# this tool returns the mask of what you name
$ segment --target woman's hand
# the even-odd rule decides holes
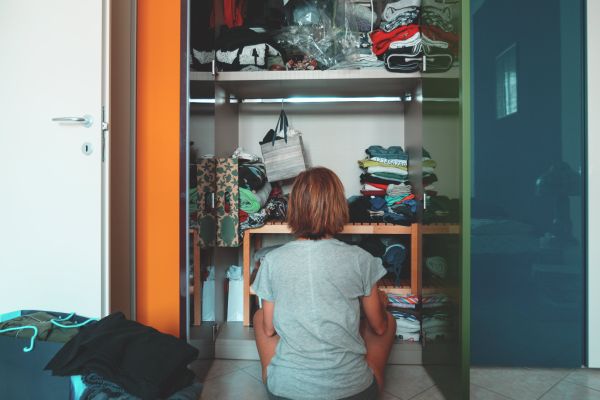
[[[387,316],[386,307],[388,303],[387,295],[378,289],[377,285],[374,285],[369,295],[362,297],[362,304],[364,313],[371,328],[376,335],[381,336],[387,331]]]
[[[380,302],[381,304],[383,309],[385,310],[389,304],[389,299],[386,293],[378,289]]]

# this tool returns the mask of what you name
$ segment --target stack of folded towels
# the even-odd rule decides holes
[[[421,333],[421,323],[417,317],[411,313],[406,312],[392,309],[394,310],[390,311],[396,321],[396,337],[402,340],[416,342],[420,341]]]

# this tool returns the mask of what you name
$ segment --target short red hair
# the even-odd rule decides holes
[[[293,234],[298,237],[315,240],[334,235],[342,231],[349,218],[349,212],[343,185],[337,175],[332,171],[323,167],[314,167],[306,170],[299,174],[294,182],[290,196],[288,205],[287,222]]]

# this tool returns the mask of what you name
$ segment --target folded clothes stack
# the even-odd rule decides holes
[[[388,294],[389,306],[393,308],[408,309],[416,309],[417,305],[419,304],[419,300],[418,296],[414,295],[404,295]]]
[[[436,72],[446,71],[450,68],[458,55],[459,39],[457,32],[458,0],[445,1],[442,3],[431,0],[423,0],[421,20],[421,28],[423,51],[426,57],[427,62],[426,67],[427,71]]]
[[[429,196],[436,196],[437,192],[433,184],[438,180],[437,176],[435,173],[435,169],[437,165],[436,161],[432,159],[430,153],[426,150],[422,148],[422,168],[423,182],[423,186],[425,193]]]
[[[361,192],[364,198],[356,197],[350,199],[350,214],[351,222],[383,222],[395,224],[408,225],[413,222],[417,209],[417,203],[411,191],[411,186],[408,180],[408,156],[400,146],[391,146],[387,148],[376,145],[369,147],[366,151],[368,157],[358,162],[360,167],[365,171],[360,177],[363,185]]]
[[[438,308],[447,306],[451,304],[450,298],[446,295],[441,293],[439,294],[432,294],[425,296],[423,296],[422,301],[422,308]]]
[[[373,53],[384,61],[385,67],[391,72],[415,72],[420,70],[432,72],[442,72],[449,69],[458,55],[458,38],[455,21],[457,13],[455,9],[457,1],[444,1],[441,5],[439,1],[429,0],[400,0],[387,2],[382,14],[380,27],[370,33]]]
[[[453,322],[448,313],[442,312],[424,315],[422,324],[423,330],[423,335],[428,341],[446,339],[451,338],[454,334],[455,331]]]
[[[386,68],[394,72],[415,72],[421,70],[423,52],[419,21],[421,12],[421,0],[401,0],[388,2],[385,7],[381,16],[380,28],[370,33],[370,38],[373,44],[373,53],[383,60]]]
[[[405,311],[391,310],[391,314],[392,314],[396,321],[396,337],[402,340],[414,342],[420,341],[421,333],[421,321],[414,315],[410,313]]]

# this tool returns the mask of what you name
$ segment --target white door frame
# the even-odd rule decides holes
[[[600,53],[596,47],[600,41],[600,25],[596,24],[600,16],[600,2],[596,0],[587,0],[586,25],[587,95],[587,162],[588,190],[587,194],[588,214],[588,224],[587,299],[587,334],[588,350],[587,365],[591,368],[600,368],[600,207],[600,159],[597,154],[597,150],[600,149],[600,76]]]
[[[102,22],[103,35],[102,52],[102,91],[103,117],[106,128],[103,132],[103,147],[104,161],[102,165],[102,242],[101,246],[102,256],[101,266],[102,272],[102,312],[102,316],[107,316],[110,312],[110,228],[109,224],[110,218],[110,188],[111,184],[110,179],[110,124],[111,108],[110,104],[111,94],[111,71],[110,67],[111,59],[111,0],[102,0],[103,11]]]

